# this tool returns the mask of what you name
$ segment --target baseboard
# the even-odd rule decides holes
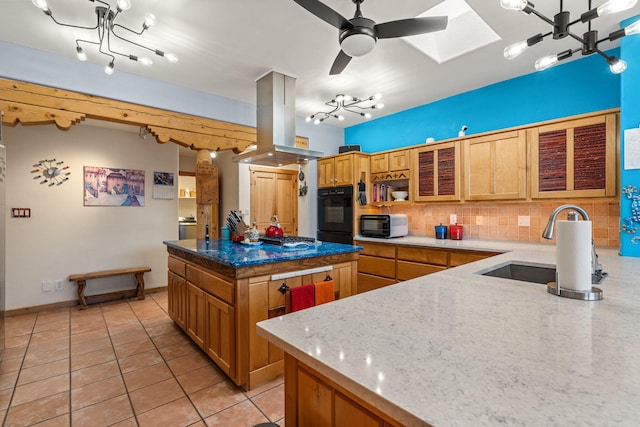
[[[35,306],[8,310],[4,311],[5,317],[9,317],[40,312],[43,311],[52,310],[69,307],[73,307],[78,305],[78,299],[53,303]],[[106,294],[90,295],[86,295],[87,302],[91,301],[91,303],[100,303],[110,301],[115,301],[119,299],[126,299],[131,297],[135,298],[136,294],[135,290],[126,290],[124,291],[119,291]],[[166,291],[168,290],[167,286],[162,287],[145,288],[145,295]]]

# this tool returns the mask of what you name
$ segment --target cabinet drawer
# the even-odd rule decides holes
[[[186,263],[173,256],[169,256],[168,259],[168,269],[178,275],[185,278]]]
[[[450,267],[453,267],[483,259],[500,254],[501,253],[495,252],[488,252],[466,251],[455,251],[450,253]]]
[[[446,267],[442,266],[419,263],[406,261],[398,261],[397,268],[398,268],[397,275],[397,279],[401,281],[410,279],[441,271],[446,269]]]
[[[358,273],[358,277],[357,292],[361,293],[383,287],[396,283],[394,279],[385,278],[362,273]]]
[[[363,255],[368,255],[389,258],[396,258],[396,247],[392,245],[372,243],[366,242],[357,242],[358,245],[363,246],[364,249],[360,252]]]
[[[186,276],[187,280],[204,291],[230,304],[234,303],[233,299],[234,291],[234,285],[231,283],[215,276],[205,271],[190,265],[186,265]]]
[[[397,258],[400,260],[404,260],[437,265],[446,266],[448,265],[448,251],[444,250],[424,248],[402,247],[398,247],[398,253]]]
[[[358,272],[373,274],[379,276],[391,278],[395,278],[395,259],[390,259],[361,255],[358,261]]]

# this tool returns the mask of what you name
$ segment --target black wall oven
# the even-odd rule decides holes
[[[341,186],[343,187],[322,188],[318,190],[318,222],[317,239],[323,241],[350,244],[353,244],[353,186]]]

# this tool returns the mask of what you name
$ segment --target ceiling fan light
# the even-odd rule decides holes
[[[610,0],[597,8],[597,15],[600,16],[611,14],[627,10],[635,6],[638,0]]]
[[[610,71],[615,74],[619,74],[625,71],[627,67],[627,63],[624,61],[620,59],[613,57],[612,57],[608,59],[607,60],[608,65],[609,63]]]
[[[526,40],[524,40],[507,46],[504,50],[504,57],[508,60],[512,60],[520,55],[529,48],[529,46]]]
[[[528,4],[528,0],[501,0],[501,6],[506,9],[513,10],[517,10],[521,11],[525,9],[526,8]]]
[[[349,56],[354,57],[362,56],[370,52],[374,48],[376,43],[376,39],[366,34],[353,34],[342,40],[341,45],[342,50]]]
[[[537,71],[541,71],[551,67],[557,64],[558,62],[558,56],[556,55],[552,55],[550,56],[546,56],[538,59],[535,63],[535,67]]]

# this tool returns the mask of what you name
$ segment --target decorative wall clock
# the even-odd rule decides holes
[[[40,184],[48,184],[49,187],[62,184],[68,180],[71,173],[69,170],[70,166],[65,166],[63,161],[58,161],[55,159],[50,159],[46,160],[41,160],[32,166],[36,168],[30,172],[38,175],[33,177],[34,180],[41,179]]]

